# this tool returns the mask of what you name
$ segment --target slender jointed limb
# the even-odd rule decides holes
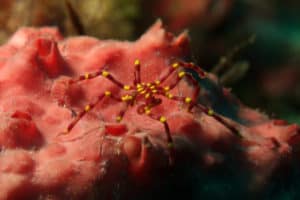
[[[78,78],[72,79],[69,82],[69,84],[73,84],[86,80],[94,79],[95,78],[101,76],[109,80],[117,86],[122,89],[126,90],[130,90],[132,87],[124,84],[119,81],[107,71],[105,70],[99,70],[99,71],[92,73],[85,73],[84,75],[80,75]]]
[[[86,105],[84,108],[76,117],[68,126],[66,130],[65,129],[64,134],[68,134],[74,127],[78,122],[81,119],[85,116],[85,114],[92,110],[104,97],[109,97],[117,101],[122,102],[122,99],[114,95],[109,91],[105,91],[104,93],[98,96],[96,101],[92,103]]]

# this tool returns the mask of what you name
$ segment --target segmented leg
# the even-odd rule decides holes
[[[134,85],[136,85],[141,83],[140,72],[140,60],[136,59],[134,63],[135,68],[134,73]]]
[[[170,86],[164,87],[165,93],[161,93],[163,95],[170,99],[182,102],[189,105],[188,110],[189,111],[191,111],[194,106],[196,106],[206,114],[212,117],[218,121],[226,127],[235,135],[239,137],[242,137],[239,132],[236,128],[225,121],[220,115],[216,114],[213,110],[206,107],[198,103],[197,100],[198,96],[200,92],[200,88],[197,81],[194,79],[192,75],[183,71],[179,71],[178,74],[177,78],[174,83],[173,82]],[[168,92],[170,90],[174,88],[178,85],[179,81],[185,76],[187,76],[194,86],[196,88],[192,97],[185,97],[175,96]],[[179,66],[183,66],[185,68],[191,69],[195,71],[199,74],[200,78],[205,78],[206,76],[206,72],[192,63],[177,62],[179,63],[173,63],[173,68],[170,70],[168,75],[162,78],[165,78],[162,80],[166,80],[169,75],[171,75],[174,70]]]
[[[167,146],[169,150],[169,161],[170,165],[173,165],[174,161],[174,144],[171,134],[169,126],[167,122],[167,120],[165,116],[157,116],[153,114],[150,111],[147,115],[151,118],[158,121],[164,125],[165,132],[167,137]]]
[[[103,94],[100,94],[102,95],[98,96],[97,101],[95,101],[95,102],[91,104],[87,104],[85,107],[76,117],[68,126],[66,130],[62,133],[67,134],[74,128],[74,127],[83,116],[93,108],[107,95]]]
[[[191,111],[195,104],[197,104],[197,99],[199,95],[200,91],[200,88],[197,81],[196,81],[192,75],[183,71],[179,71],[181,72],[178,72],[178,75],[176,79],[170,86],[164,87],[165,93],[163,93],[161,94],[171,99],[173,98],[173,95],[167,91],[171,90],[177,86],[184,76],[188,77],[195,89],[193,93],[192,97],[188,97],[181,99],[185,102],[189,104],[188,111]]]
[[[157,121],[158,121],[164,125],[165,132],[167,139],[167,146],[169,150],[169,161],[171,165],[173,164],[174,160],[174,145],[170,130],[169,126],[167,122],[167,120],[165,116],[158,116],[151,113],[152,106],[150,105],[146,104],[142,104],[144,105],[140,105],[137,109],[137,112],[140,114],[144,114]],[[157,101],[160,103],[153,105],[153,108],[161,103],[161,101]]]
[[[121,110],[119,112],[116,118],[117,123],[118,122],[121,122],[127,110],[129,105],[133,105],[134,97],[130,95],[127,94],[121,97],[121,101],[125,102],[126,104],[125,108],[124,108]]]
[[[188,75],[189,79],[192,83],[192,85],[193,85],[195,89],[193,94],[191,98],[191,102],[187,103],[189,104],[188,109],[189,113],[198,102],[198,98],[200,93],[200,86],[199,86],[197,81],[196,81],[192,75],[187,73],[187,77]]]
[[[109,97],[117,101],[122,102],[122,98],[120,98],[114,95],[112,95],[110,91],[107,91],[97,97],[97,99],[94,103],[88,104],[84,107],[84,108],[76,117],[68,126],[66,130],[65,129],[64,134],[68,134],[74,127],[78,122],[81,119],[85,116],[85,114],[92,110],[104,97]]]
[[[227,122],[218,114],[216,114],[213,110],[206,107],[200,104],[196,104],[198,105],[194,105],[198,108],[203,112],[209,116],[213,117],[214,119],[218,121],[231,131],[233,134],[241,138],[244,137],[240,134],[239,130],[232,125],[231,125]]]
[[[182,72],[179,72],[176,81],[167,89],[172,89],[177,86],[180,80],[181,80],[183,76],[187,76],[194,86],[195,90],[192,97],[184,97],[173,95],[167,91],[161,94],[167,97],[167,98],[188,104],[188,111],[191,111],[194,106],[197,106],[201,111],[217,120],[218,121],[226,127],[234,134],[237,136],[241,137],[241,136],[238,130],[233,126],[229,124],[220,116],[213,111],[213,110],[206,107],[198,103],[197,100],[198,96],[200,92],[200,88],[197,81],[195,80],[191,74]]]
[[[83,75],[80,75],[78,78],[72,79],[69,81],[69,84],[73,84],[86,80],[94,79],[95,78],[101,76],[109,80],[117,86],[122,89],[126,90],[130,90],[132,87],[124,84],[119,81],[107,71],[105,70],[101,70],[93,73],[87,73]]]
[[[180,61],[179,60],[178,64],[186,69],[190,69],[196,72],[198,73],[196,74],[198,74],[200,78],[206,78],[207,74],[208,73],[203,70],[198,66],[193,63],[188,63]]]
[[[176,62],[172,64],[170,68],[168,68],[168,70],[166,74],[165,74],[156,81],[154,81],[158,84],[161,84],[162,83],[169,77],[170,77],[173,72],[179,68],[179,64],[180,63]]]

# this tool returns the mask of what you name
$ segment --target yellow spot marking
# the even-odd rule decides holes
[[[174,146],[175,145],[171,142],[170,142],[167,144],[168,148],[173,148]]]
[[[165,86],[163,89],[166,91],[169,91],[170,89],[170,87],[169,86]]]
[[[84,109],[87,113],[91,108],[91,106],[90,105],[86,105]]]
[[[136,88],[137,86],[137,89],[142,88],[142,85],[141,84],[137,84]]]
[[[134,62],[134,64],[135,66],[139,66],[140,64],[140,60],[136,59]]]
[[[145,84],[149,87],[153,84],[150,83]]]
[[[150,88],[152,90],[156,88],[155,85],[151,85]]]
[[[90,74],[89,73],[85,73],[84,77],[85,79],[89,79]]]
[[[151,109],[147,106],[145,106],[144,109],[145,114],[149,115],[151,111]]]
[[[122,101],[126,101],[131,100],[134,98],[130,95],[126,95],[121,97]]]
[[[102,76],[106,77],[109,76],[109,72],[105,70],[102,71]]]
[[[211,116],[214,115],[214,111],[211,109],[209,109],[207,113],[207,114]]]
[[[174,63],[173,62],[172,67],[176,69],[177,68],[179,67],[179,63],[175,62],[177,63]]]
[[[161,81],[157,80],[156,79],[155,84],[159,85],[161,83],[159,82]]]
[[[147,93],[145,96],[146,99],[150,97],[150,93]]]
[[[173,97],[173,95],[169,93],[166,93],[167,98],[172,99]]]
[[[166,121],[166,117],[162,116],[161,116],[159,120],[161,123],[165,123]]]
[[[128,100],[128,96],[126,95],[121,97],[122,101],[127,101]]]
[[[105,96],[110,96],[111,94],[111,92],[109,91],[105,91]]]
[[[182,71],[178,73],[178,77],[181,78],[184,76],[185,76],[185,72],[183,71]]]
[[[147,105],[146,107],[145,105],[144,110],[149,110],[150,109]]]
[[[193,100],[189,97],[186,97],[185,99],[185,103],[189,103]]]
[[[124,85],[123,89],[124,87],[124,90],[130,90],[130,86],[128,85]]]
[[[141,94],[145,94],[146,92],[146,90],[143,90],[139,93]]]
[[[150,108],[149,110],[148,108],[146,111],[145,109],[145,114],[149,115],[151,112]]]
[[[122,118],[121,116],[117,116],[116,119],[117,122],[119,122],[123,119]]]
[[[157,93],[157,90],[155,89],[151,91],[153,92],[151,93]]]

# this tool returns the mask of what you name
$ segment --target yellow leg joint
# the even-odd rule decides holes
[[[134,99],[132,98],[134,97],[130,95],[126,95],[121,97],[122,101],[126,101]]]
[[[102,71],[102,76],[106,77],[109,76],[109,72],[105,70]]]
[[[139,66],[140,64],[140,60],[138,59],[137,58],[134,62],[135,67],[136,66]]]
[[[84,109],[87,113],[91,108],[91,106],[90,105],[86,105]]]
[[[111,96],[111,92],[109,91],[105,91],[105,96]]]
[[[166,117],[165,116],[161,116],[159,119],[159,120],[161,123],[165,123],[166,121]]]
[[[127,101],[128,99],[128,95],[123,96],[121,97],[122,101]]]
[[[170,89],[170,87],[169,86],[165,86],[163,89],[166,91],[169,91]]]
[[[130,90],[130,86],[128,85],[124,85],[123,89],[124,87],[124,90]]]
[[[173,97],[173,95],[169,93],[166,93],[167,98],[172,99]]]
[[[210,116],[214,115],[214,111],[211,109],[209,109],[207,113],[209,116]]]
[[[144,89],[145,88],[141,87],[137,89],[138,92],[142,92]]]
[[[189,97],[186,97],[185,99],[185,103],[189,103],[193,100]]]
[[[145,94],[146,92],[146,90],[143,90],[138,93],[142,94]]]
[[[148,109],[146,111],[145,109],[145,114],[148,115],[152,112],[150,111],[152,110]]]
[[[176,69],[177,68],[179,67],[179,63],[176,62],[172,64],[172,67]]]
[[[170,149],[174,147],[174,144],[171,142],[170,141],[167,145],[169,149],[170,147]]]
[[[184,76],[185,76],[185,72],[183,71],[182,71],[178,73],[178,77],[181,78]]]
[[[117,116],[116,119],[117,122],[121,122],[122,118],[121,116]]]

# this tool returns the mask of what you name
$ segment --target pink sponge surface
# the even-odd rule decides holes
[[[6,44],[0,47],[0,200],[17,199],[85,199],[97,185],[102,184],[103,199],[109,199],[115,182],[120,180],[120,174],[126,175],[126,181],[139,185],[152,180],[150,176],[157,176],[170,168],[165,129],[161,123],[137,112],[138,104],[128,107],[121,123],[116,123],[115,119],[119,111],[124,108],[124,104],[107,98],[102,101],[79,121],[69,134],[62,134],[74,118],[75,113],[82,111],[87,104],[95,101],[99,95],[108,90],[117,95],[125,93],[114,84],[103,77],[83,81],[77,84],[68,84],[70,80],[88,72],[95,72],[104,69],[109,72],[118,80],[124,84],[132,85],[134,77],[134,60],[139,59],[141,63],[141,81],[146,82],[153,82],[167,72],[173,59],[181,59],[189,54],[189,41],[185,33],[176,37],[163,29],[160,22],[156,22],[141,38],[134,42],[104,41],[89,37],[76,37],[64,39],[55,28],[23,28],[16,32]],[[223,118],[239,130],[242,137],[237,137],[221,123],[196,108],[191,112],[180,102],[161,97],[162,103],[153,109],[153,114],[166,116],[175,145],[175,165],[191,157],[200,171],[203,166],[209,167],[222,163],[226,155],[239,151],[243,156],[237,158],[252,174],[253,179],[249,184],[259,187],[260,183],[269,177],[285,156],[292,154],[292,147],[298,143],[297,136],[300,128],[296,125],[289,125],[280,120],[270,120],[265,116],[244,106],[239,103],[235,103],[238,109],[237,116],[248,123],[242,124]],[[196,88],[186,80],[182,80],[172,91],[173,95],[191,96]],[[237,102],[224,88],[224,96],[228,101]],[[213,75],[209,75],[213,81]]]

